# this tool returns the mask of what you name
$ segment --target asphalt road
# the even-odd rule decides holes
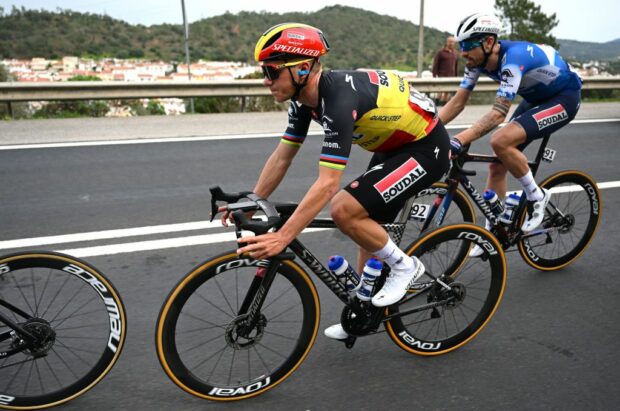
[[[217,228],[96,240],[60,241],[35,247],[76,252],[107,274],[119,289],[127,306],[129,328],[127,344],[119,362],[105,379],[91,391],[64,407],[68,410],[133,409],[233,410],[414,409],[615,409],[620,401],[620,361],[617,355],[620,338],[620,282],[618,257],[620,188],[603,189],[603,220],[589,250],[569,267],[555,273],[539,273],[525,264],[516,252],[508,254],[508,279],[503,301],[493,320],[473,341],[453,353],[434,358],[411,356],[393,344],[385,334],[359,340],[352,351],[322,336],[322,329],[338,321],[341,303],[316,279],[322,303],[321,331],[307,360],[286,382],[264,395],[243,402],[220,404],[194,398],[178,389],[162,372],[154,350],[154,325],[162,302],[173,285],[194,266],[210,256],[233,247],[233,233],[228,242],[128,252],[137,243],[160,239],[173,239],[231,231]],[[208,187],[216,183],[231,191],[251,188],[277,138],[247,139],[98,146],[0,150],[0,174],[2,178],[0,225],[0,253],[31,247],[8,247],[6,241],[141,227],[149,227],[208,220],[209,207]],[[620,122],[569,125],[552,138],[550,146],[558,151],[555,163],[542,165],[540,177],[566,168],[584,170],[600,182],[620,181],[617,140]],[[321,137],[312,137],[305,143],[287,178],[272,198],[298,201],[315,178]],[[335,231],[303,234],[306,245],[323,258],[335,252],[351,255],[354,247]],[[363,171],[370,155],[356,148],[343,181],[347,182]],[[488,152],[488,139],[477,141],[471,151]],[[100,255],[97,246],[119,245],[114,253]],[[472,179],[482,189],[482,175]]]

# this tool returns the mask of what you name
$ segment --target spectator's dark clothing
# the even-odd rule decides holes
[[[436,53],[433,64],[432,71],[433,77],[452,77],[457,76],[458,60],[458,56],[456,52],[452,51],[442,48]]]

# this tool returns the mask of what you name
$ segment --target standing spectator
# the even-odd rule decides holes
[[[433,77],[453,77],[457,76],[458,64],[458,56],[454,48],[456,41],[455,37],[449,36],[446,40],[445,45],[435,54],[432,70]],[[438,105],[444,105],[451,98],[451,93],[445,92],[440,92],[437,101]]]

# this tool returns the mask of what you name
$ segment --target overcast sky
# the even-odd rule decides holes
[[[330,5],[342,4],[396,17],[419,24],[420,0],[366,0],[330,2],[318,0],[310,1],[281,1],[261,0],[257,1],[225,0],[216,1],[196,0],[185,0],[187,16],[190,22],[213,16],[220,15],[228,11],[235,13],[242,11],[266,11],[280,13],[294,11],[313,12]],[[548,15],[555,13],[560,24],[551,32],[557,38],[596,42],[606,42],[620,38],[620,25],[617,20],[620,13],[620,2],[616,0],[590,0],[585,2],[565,0],[533,0]],[[7,13],[13,5],[33,9],[54,10],[59,7],[76,11],[103,14],[135,24],[182,23],[181,0],[0,0],[0,5]],[[495,0],[425,0],[424,25],[453,33],[457,24],[464,17],[475,12],[484,11],[493,12]]]

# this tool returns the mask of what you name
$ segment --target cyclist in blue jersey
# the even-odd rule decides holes
[[[495,153],[503,164],[490,164],[487,186],[497,192],[501,199],[505,196],[507,185],[506,175],[508,170],[520,182],[527,197],[527,217],[521,228],[525,232],[530,232],[541,224],[550,195],[548,191],[539,187],[533,177],[523,150],[532,141],[553,133],[570,122],[576,116],[580,103],[581,79],[552,47],[521,41],[499,41],[498,36],[502,29],[502,24],[495,16],[486,14],[474,14],[462,20],[457,28],[456,35],[466,65],[464,77],[456,94],[439,112],[440,118],[446,125],[462,111],[470,96],[480,75],[485,74],[500,84],[492,109],[469,128],[457,134],[451,141],[453,154],[458,154],[462,147],[485,135],[505,120],[512,102],[518,94],[523,98],[507,125],[492,134],[490,142]]]

